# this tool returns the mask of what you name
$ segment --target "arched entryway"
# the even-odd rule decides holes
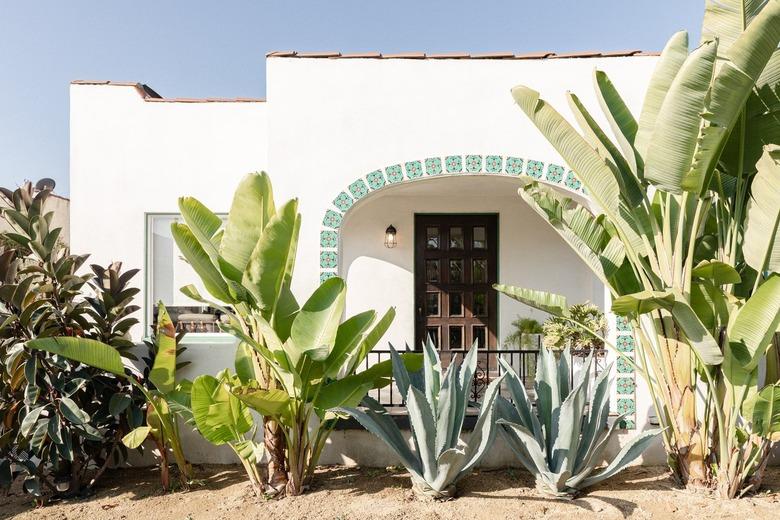
[[[459,155],[408,161],[371,172],[353,182],[333,198],[333,207],[326,211],[320,238],[320,263],[322,280],[338,275],[346,279],[350,287],[347,315],[388,304],[396,307],[397,317],[387,337],[399,347],[419,336],[421,315],[426,313],[419,288],[421,266],[414,236],[422,216],[437,215],[442,216],[442,239],[449,239],[450,227],[446,225],[448,215],[495,215],[497,220],[498,281],[566,294],[573,302],[590,300],[605,307],[603,288],[560,237],[516,195],[522,177],[529,177],[546,183],[584,203],[589,202],[581,184],[574,174],[561,166],[518,157],[497,155]],[[501,348],[501,339],[511,330],[511,321],[519,314],[542,319],[541,313],[502,298],[495,310],[495,348]],[[635,379],[629,365],[619,363],[616,390],[618,412],[635,411]],[[612,318],[613,336],[628,353],[633,347],[633,338]],[[398,229],[398,246],[392,250],[385,247],[382,238],[388,224]],[[440,338],[460,322],[439,324],[433,320],[430,327],[441,325]],[[462,303],[474,306],[474,296],[467,286]],[[445,295],[437,301],[441,307],[448,306],[451,301]],[[463,343],[475,338],[463,329]],[[480,322],[464,322],[467,327],[482,327]],[[473,240],[472,230],[463,239]],[[630,427],[635,422],[632,416],[626,423]]]

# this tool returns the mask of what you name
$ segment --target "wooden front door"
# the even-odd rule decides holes
[[[498,234],[497,215],[431,214],[417,214],[415,218],[415,303],[416,307],[415,348],[419,349],[428,334],[441,351],[468,349],[476,342],[480,348],[495,349],[497,324],[497,292],[491,287],[497,280]]]

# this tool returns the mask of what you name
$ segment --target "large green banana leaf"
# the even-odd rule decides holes
[[[755,85],[780,42],[780,0],[770,0],[744,31],[733,43],[725,54],[729,58],[722,62],[716,73],[710,89],[703,117],[706,123],[701,132],[692,168],[686,175],[683,184],[686,190],[703,193],[708,189],[714,171],[727,144],[727,140]],[[741,136],[742,132],[741,128],[734,133]]]
[[[548,313],[555,316],[568,317],[569,315],[567,300],[565,296],[547,292],[500,284],[496,284],[492,288],[520,302]]]
[[[252,427],[253,422],[252,417],[247,407],[234,395],[229,391],[226,383],[210,375],[202,375],[193,380],[191,399],[193,416],[198,429],[205,439],[216,445],[242,440],[242,435]]]
[[[266,226],[276,212],[270,180],[266,172],[248,174],[244,177],[235,191],[223,237],[220,246],[220,256],[239,273],[243,273],[248,263],[252,253]]]
[[[603,112],[606,117],[622,151],[634,175],[641,177],[643,167],[642,162],[642,157],[637,154],[634,143],[638,125],[633,115],[605,72],[594,69],[593,78],[595,90]]]
[[[149,379],[160,392],[167,393],[175,389],[176,353],[177,348],[176,339],[176,332],[172,321],[164,305],[160,302],[158,306],[157,327],[157,353],[156,353],[153,366],[149,374]]]
[[[748,370],[755,368],[771,344],[774,335],[780,325],[780,274],[772,274],[745,303],[737,312],[727,330],[729,345],[733,354],[743,367]]]
[[[294,258],[296,254],[301,220],[298,211],[298,201],[294,199],[284,205],[277,214],[271,217],[250,256],[243,277],[243,283],[253,295],[263,315],[267,320],[271,320],[275,314],[282,295],[283,288],[290,283]]]
[[[290,338],[295,348],[305,352],[323,347],[327,349],[326,355],[332,350],[335,344],[340,319],[344,310],[346,293],[346,286],[342,278],[334,277],[322,283],[305,303],[293,321]]]
[[[661,107],[672,83],[688,55],[688,35],[685,30],[674,34],[665,47],[655,68],[646,92],[640,116],[634,145],[641,156],[646,157],[647,149],[651,141]]]
[[[213,297],[222,302],[229,303],[235,303],[234,299],[231,295],[228,284],[222,274],[213,263],[191,230],[186,224],[174,222],[171,226],[171,232],[178,247],[182,254],[201,280],[206,289]]]
[[[717,48],[717,42],[706,42],[688,56],[670,86],[657,117],[652,137],[645,159],[645,178],[664,191],[678,194],[682,192],[682,180],[690,169],[694,154],[701,124],[701,113],[703,112],[713,72]]]
[[[579,177],[592,197],[605,212],[612,214],[617,212],[620,196],[619,186],[612,171],[606,162],[574,128],[553,108],[539,97],[539,93],[525,86],[517,86],[512,89],[512,95],[516,102]]]
[[[747,216],[745,224],[745,231],[742,248],[746,263],[762,274],[765,270],[780,273],[780,145],[767,145],[763,155],[757,166],[757,174],[752,181],[751,196],[747,206]]]
[[[676,323],[685,334],[701,361],[707,365],[719,365],[724,359],[718,343],[681,294],[675,291],[641,291],[643,292],[620,296],[612,302],[612,311],[620,315],[635,314],[642,314],[661,308],[671,313]]]
[[[213,264],[217,265],[219,253],[218,246],[215,242],[215,237],[222,226],[222,219],[211,211],[206,206],[196,199],[192,197],[180,197],[178,201],[179,210],[185,222],[210,258]]]
[[[120,355],[116,349],[99,341],[78,337],[48,337],[30,340],[25,344],[28,348],[50,352],[95,368],[106,371],[125,378],[126,376]]]

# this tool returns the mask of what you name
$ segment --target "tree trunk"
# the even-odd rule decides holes
[[[272,487],[274,492],[280,492],[287,484],[288,478],[285,463],[285,453],[286,445],[284,436],[280,425],[269,417],[264,417],[264,445],[269,457],[268,466],[268,486]]]
[[[697,406],[692,373],[695,360],[691,347],[681,339],[679,332],[670,316],[662,316],[661,321],[663,336],[661,340],[665,377],[669,389],[670,405],[669,415],[675,426],[673,453],[669,454],[672,469],[679,483],[684,486],[705,487],[709,485],[711,480],[706,461],[707,455],[706,438],[697,419]]]

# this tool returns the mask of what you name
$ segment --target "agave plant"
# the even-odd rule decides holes
[[[477,350],[476,343],[465,356],[462,366],[455,358],[442,376],[441,361],[433,343],[429,339],[424,345],[424,364],[422,374],[409,372],[391,345],[394,379],[406,404],[415,450],[410,449],[397,425],[384,408],[371,398],[363,399],[364,408],[342,408],[336,409],[355,418],[370,432],[376,435],[394,451],[411,475],[414,491],[418,496],[439,499],[449,498],[455,495],[457,482],[470,473],[492,444],[495,434],[495,402],[503,376],[491,382],[486,390],[475,426],[467,441],[461,440],[461,431],[469,403],[468,398],[477,364]]]
[[[571,353],[565,349],[556,363],[554,352],[542,348],[535,383],[537,398],[535,408],[528,397],[521,379],[503,359],[499,359],[507,375],[507,383],[512,402],[498,396],[499,425],[504,436],[524,467],[535,476],[538,488],[545,493],[564,498],[573,497],[581,490],[613,476],[639,456],[660,433],[659,429],[642,432],[624,445],[620,451],[606,467],[594,473],[624,416],[618,416],[608,428],[608,420],[610,411],[611,365],[595,380],[592,395],[589,391],[589,377],[593,355],[587,357],[582,370],[570,388]]]

